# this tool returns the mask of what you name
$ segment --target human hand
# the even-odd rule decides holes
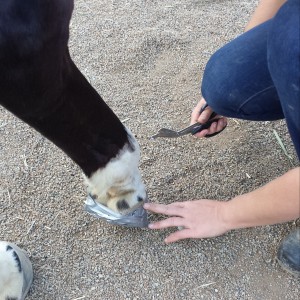
[[[183,229],[169,235],[165,240],[166,243],[171,243],[182,239],[191,238],[204,238],[215,237],[223,234],[230,229],[224,219],[224,210],[228,202],[224,202],[204,199],[205,200],[198,200],[182,202],[177,202],[167,205],[151,203],[145,203],[144,208],[152,212],[166,215],[171,217],[158,222],[149,224],[149,229],[162,229],[172,227],[182,227]]]
[[[191,124],[198,122],[202,124],[207,122],[213,111],[210,107],[208,107],[203,111],[201,115],[200,116],[200,111],[202,107],[206,102],[204,98],[202,98],[193,110],[191,116]],[[227,118],[218,115],[214,118],[219,118],[218,122],[213,122],[209,129],[202,130],[201,132],[195,134],[193,135],[200,138],[220,131],[227,125]]]

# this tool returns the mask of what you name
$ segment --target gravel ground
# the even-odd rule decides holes
[[[196,198],[207,198],[227,200],[238,194],[253,190],[290,169],[291,164],[276,141],[272,130],[277,130],[296,166],[298,161],[283,121],[273,122],[251,122],[230,120],[227,129],[215,139],[201,140],[185,137],[174,140],[148,140],[160,127],[181,128],[188,125],[191,111],[199,99],[199,87],[204,67],[210,55],[222,45],[242,32],[257,1],[178,0],[158,1],[116,0],[112,1],[94,0],[77,0],[71,26],[70,48],[73,57],[80,69],[125,124],[136,134],[142,150],[141,169],[148,190],[150,201],[165,203]],[[214,239],[184,241],[166,246],[162,241],[170,230],[154,231],[114,227],[85,214],[82,209],[86,194],[79,168],[57,148],[40,135],[0,107],[0,240],[9,240],[29,251],[36,276],[27,300],[76,299],[144,299],[299,299],[299,281],[281,270],[275,260],[276,249],[281,239],[294,227],[295,223],[239,230]]]

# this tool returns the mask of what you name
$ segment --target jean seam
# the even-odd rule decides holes
[[[256,93],[244,101],[238,108],[237,113],[241,113],[242,107],[246,105],[249,102],[255,97],[264,92],[272,88],[276,88],[274,87],[276,86],[272,85]]]

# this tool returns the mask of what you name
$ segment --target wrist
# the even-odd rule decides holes
[[[225,202],[222,202],[223,205],[221,206],[220,217],[222,218],[222,222],[224,227],[228,231],[236,229],[243,228],[251,226],[250,224],[247,224],[247,221],[244,215],[244,208],[240,206],[240,203],[245,201],[249,196],[248,194],[244,194],[235,197]]]
[[[217,212],[219,220],[222,225],[223,229],[224,227],[224,232],[226,232],[235,229],[235,228],[232,221],[231,214],[231,202],[233,200],[228,201],[220,201],[217,209],[219,210]]]

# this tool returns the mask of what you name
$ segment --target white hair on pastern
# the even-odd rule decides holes
[[[90,176],[90,178],[85,177],[85,180],[88,187],[88,191],[98,202],[119,213],[125,213],[141,205],[146,199],[146,192],[139,169],[138,169],[140,157],[140,147],[132,133],[126,128],[130,143],[125,145],[119,152],[117,156],[109,161],[104,168],[99,169]]]

